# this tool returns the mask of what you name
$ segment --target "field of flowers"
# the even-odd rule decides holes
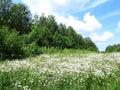
[[[0,62],[0,90],[120,90],[120,53],[58,53],[54,54],[43,54],[33,58],[33,57],[22,60],[16,60]]]

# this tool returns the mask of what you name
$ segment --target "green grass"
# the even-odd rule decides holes
[[[67,49],[63,51],[58,53],[48,54],[43,54],[39,56],[28,58],[21,60],[17,60],[0,62],[0,90],[120,90],[120,57],[119,59],[120,53],[90,53],[78,51],[71,50],[70,53]]]

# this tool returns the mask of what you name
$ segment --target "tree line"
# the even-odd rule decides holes
[[[111,45],[107,46],[106,50],[104,51],[109,52],[120,52],[120,44],[113,44],[115,45]]]
[[[12,0],[0,0],[0,59],[11,59],[22,58],[35,55],[42,53],[42,49],[40,49],[44,47],[48,48],[65,49],[65,48],[70,49],[91,50],[89,51],[98,51],[98,49],[94,43],[89,37],[85,38],[83,38],[81,34],[76,33],[72,26],[67,27],[66,25],[65,25],[61,23],[59,24],[57,23],[54,16],[52,15],[45,16],[43,13],[41,16],[36,15],[35,14],[33,18],[32,15],[29,9],[26,5],[19,3],[18,4],[12,3]]]

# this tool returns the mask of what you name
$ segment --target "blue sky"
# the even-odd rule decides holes
[[[120,1],[116,0],[13,0],[14,3],[23,3],[27,5],[31,11],[31,12],[34,16],[35,13],[39,15],[43,14],[44,12],[46,16],[51,14],[54,15],[58,23],[62,23],[61,22],[67,25],[67,26],[71,25],[76,31],[77,33],[82,34],[83,37],[90,37],[95,43],[99,49],[100,50],[105,50],[105,48],[109,45],[117,44],[120,43]]]

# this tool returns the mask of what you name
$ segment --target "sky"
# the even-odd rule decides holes
[[[36,14],[41,15],[43,12],[46,16],[49,15],[54,15],[56,20],[59,23],[57,24],[61,23],[65,24],[67,26],[72,26],[75,30],[77,33],[81,34],[84,38],[86,37],[90,37],[94,42],[97,46],[100,51],[103,51],[108,45],[112,45],[120,43],[120,1],[118,0],[13,0],[14,3],[23,3],[28,6],[30,10],[33,15]]]

